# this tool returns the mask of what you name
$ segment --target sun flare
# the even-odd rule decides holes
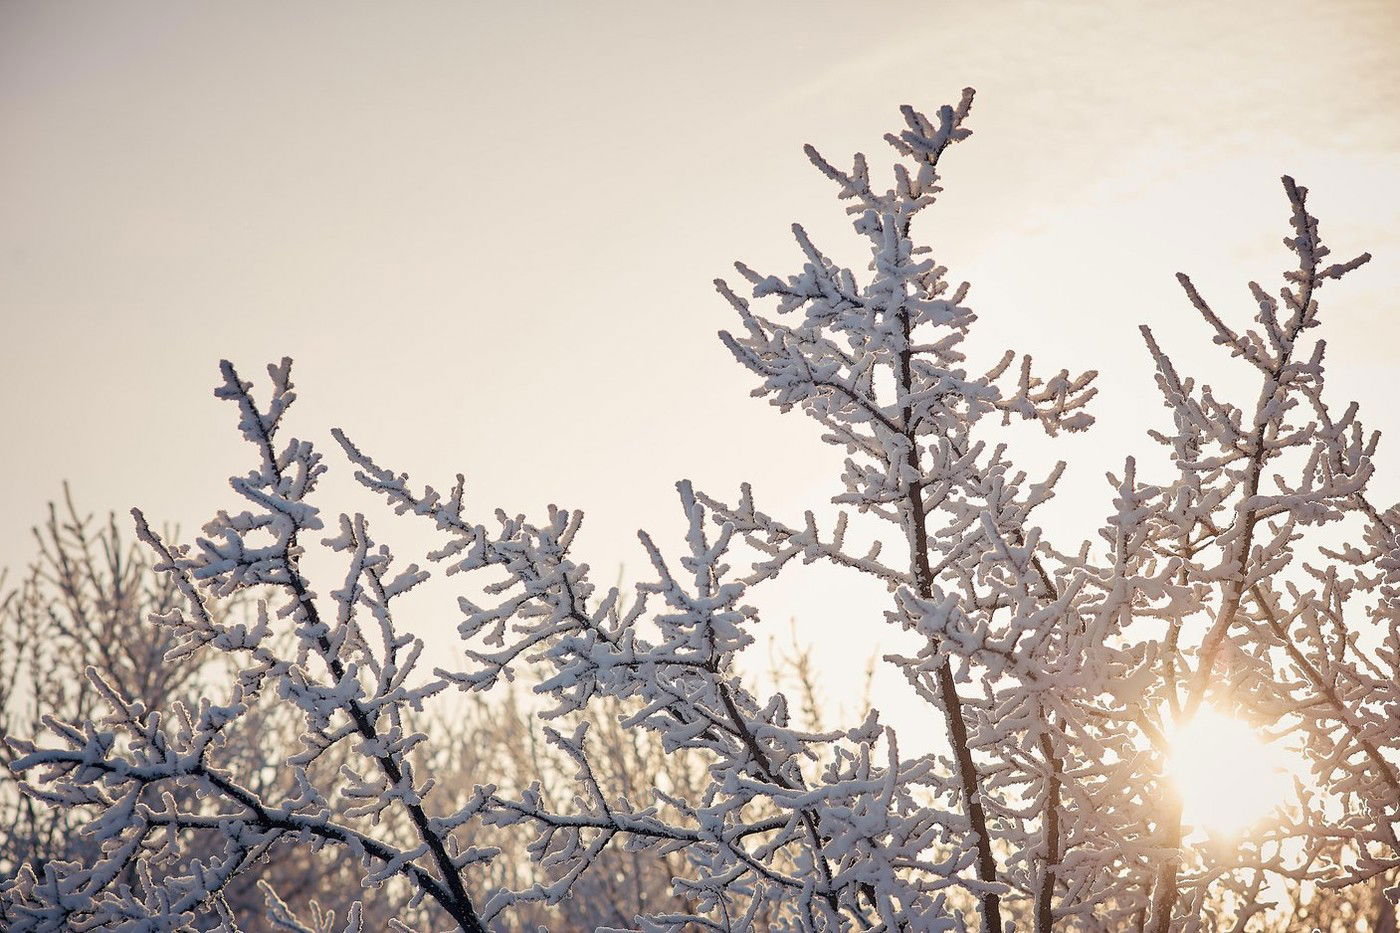
[[[1254,825],[1285,801],[1291,784],[1289,755],[1279,746],[1265,742],[1250,724],[1205,706],[1200,709],[1192,720],[1180,726],[1171,739],[1170,776],[1183,805],[1183,823],[1213,834],[1235,836]]]

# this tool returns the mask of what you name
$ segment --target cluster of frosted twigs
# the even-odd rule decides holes
[[[80,817],[84,857],[26,865],[0,888],[0,920],[11,931],[238,929],[225,893],[286,841],[341,853],[366,887],[395,884],[434,928],[508,929],[523,912],[601,896],[621,927],[650,931],[1206,930],[1249,921],[1283,884],[1344,887],[1400,868],[1396,807],[1400,799],[1400,513],[1370,497],[1376,439],[1361,428],[1356,407],[1332,408],[1325,394],[1318,291],[1367,259],[1329,265],[1303,190],[1286,178],[1295,265],[1276,294],[1251,284],[1253,320],[1240,329],[1181,278],[1212,339],[1252,373],[1258,393],[1233,402],[1182,372],[1144,329],[1164,404],[1160,462],[1111,462],[1112,504],[1099,535],[1068,547],[1048,539],[1033,515],[1054,493],[1060,468],[1039,479],[1018,468],[1002,436],[1011,420],[1031,420],[1050,434],[1089,429],[1094,374],[1045,373],[1014,353],[976,365],[963,352],[976,316],[914,233],[916,217],[937,199],[942,157],[969,134],[970,92],[930,117],[906,107],[891,181],[876,184],[863,155],[842,170],[809,147],[810,161],[834,183],[871,255],[868,270],[841,268],[798,226],[801,271],[774,277],[737,265],[745,288],[716,283],[739,320],[721,339],[776,407],[806,413],[846,456],[834,518],[770,516],[747,486],[731,497],[677,485],[687,533],[674,544],[639,535],[650,565],[635,587],[601,586],[570,551],[583,515],[560,508],[534,519],[469,506],[461,476],[447,492],[411,482],[334,430],[336,461],[401,514],[428,525],[439,543],[423,562],[460,581],[460,652],[431,665],[399,606],[429,571],[396,563],[358,514],[324,520],[316,486],[329,466],[318,447],[283,429],[293,396],[290,360],[271,366],[267,401],[226,362],[217,394],[235,407],[253,462],[230,481],[239,507],[216,514],[192,546],[175,546],[136,513],[136,529],[178,598],[154,616],[174,665],[203,651],[226,659],[230,673],[195,702],[152,709],[94,670],[101,710],[81,719],[44,721],[48,741],[9,742],[30,799]],[[907,748],[877,714],[828,730],[802,723],[783,694],[761,695],[746,685],[758,616],[750,595],[797,562],[874,575],[890,595],[869,617],[906,630],[917,650],[886,659],[945,728],[936,749]],[[1165,773],[1169,736],[1207,703],[1295,744],[1306,766],[1285,806],[1226,847],[1194,842]],[[485,766],[466,789],[439,786],[428,710],[457,690],[491,703],[517,674],[533,675],[548,743],[572,772],[569,794],[508,784]],[[269,704],[297,714],[299,745],[270,766],[284,779],[262,781],[228,750]],[[699,780],[618,787],[608,761],[626,735],[700,762]],[[594,880],[619,850],[666,864],[672,894],[657,907]],[[360,929],[360,905],[338,920],[288,894],[266,876],[267,924],[293,930]],[[494,870],[500,828],[528,831],[534,880],[513,886]],[[343,575],[313,584],[304,565],[310,548],[337,555]],[[257,601],[252,615],[220,611],[238,597]]]

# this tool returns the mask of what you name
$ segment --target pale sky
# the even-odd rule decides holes
[[[787,228],[799,219],[833,254],[864,262],[841,208],[800,151],[810,141],[838,164],[861,148],[880,166],[902,102],[932,109],[975,86],[974,136],[945,160],[946,195],[923,228],[938,260],[971,285],[985,365],[1007,346],[1035,353],[1044,368],[1100,369],[1099,428],[1031,451],[1071,461],[1058,520],[1085,535],[1110,508],[1102,476],[1130,452],[1151,455],[1142,426],[1165,423],[1136,326],[1151,323],[1184,367],[1208,378],[1232,371],[1180,296],[1172,273],[1187,270],[1227,317],[1248,318],[1250,277],[1276,291],[1289,213],[1277,177],[1287,171],[1304,183],[1338,259],[1369,249],[1376,261],[1323,296],[1334,399],[1360,398],[1366,420],[1400,438],[1400,69],[1400,5],[1394,2],[962,3],[133,3],[0,2],[0,388],[7,407],[0,501],[0,565],[21,566],[32,553],[27,531],[68,478],[86,508],[145,511],[190,529],[231,500],[225,478],[253,465],[236,436],[232,407],[211,397],[221,356],[253,378],[282,354],[294,356],[300,397],[289,427],[326,448],[334,472],[320,501],[326,512],[366,510],[406,560],[425,539],[354,490],[328,434],[339,425],[387,465],[443,485],[460,469],[479,508],[539,512],[546,501],[585,509],[591,519],[580,548],[605,579],[639,568],[638,526],[675,540],[674,480],[684,477],[723,497],[748,478],[768,511],[795,519],[836,490],[837,479],[812,422],[747,397],[752,382],[713,336],[734,320],[709,283],[739,257],[765,272],[789,273],[801,264]],[[773,597],[772,630],[782,635],[790,614],[819,645],[877,638],[880,610],[842,574],[806,574]],[[1400,452],[1383,443],[1380,473],[1393,500]],[[443,601],[428,627],[455,624],[455,608]]]

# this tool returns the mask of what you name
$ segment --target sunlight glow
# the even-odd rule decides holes
[[[1183,806],[1183,822],[1214,835],[1238,836],[1282,804],[1291,786],[1289,755],[1282,749],[1263,741],[1252,725],[1203,705],[1192,720],[1182,725],[1173,736],[1169,771]]]

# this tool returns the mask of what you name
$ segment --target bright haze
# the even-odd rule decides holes
[[[903,102],[931,110],[975,86],[974,137],[944,162],[945,195],[922,233],[981,316],[972,347],[988,366],[1006,346],[1035,354],[1041,369],[1100,369],[1099,425],[1086,436],[1026,444],[1033,465],[1064,457],[1071,470],[1048,518],[1082,539],[1110,509],[1103,474],[1130,452],[1154,456],[1143,427],[1166,423],[1136,326],[1148,322],[1187,371],[1230,373],[1172,276],[1185,270],[1232,321],[1250,316],[1249,278],[1276,290],[1289,214],[1278,176],[1297,176],[1339,260],[1369,249],[1376,261],[1324,295],[1334,398],[1359,397],[1368,422],[1400,437],[1394,394],[1400,382],[1400,7],[1393,2],[868,4],[267,4],[7,3],[0,7],[0,386],[5,402],[0,563],[18,568],[32,555],[27,532],[68,479],[81,506],[100,511],[141,506],[152,520],[191,528],[232,501],[225,478],[253,465],[235,434],[233,410],[211,396],[223,356],[256,380],[267,361],[294,356],[300,397],[290,428],[326,448],[334,473],[320,501],[327,512],[365,510],[404,559],[421,559],[419,528],[388,519],[352,482],[328,435],[338,425],[385,464],[441,485],[461,470],[478,507],[535,512],[554,501],[589,513],[582,551],[604,579],[642,571],[637,527],[673,541],[679,518],[672,483],[683,476],[724,498],[750,479],[762,508],[793,520],[837,490],[836,464],[809,421],[748,398],[751,381],[713,336],[735,322],[709,283],[736,259],[781,275],[801,266],[787,228],[798,220],[837,257],[864,263],[833,191],[801,155],[809,141],[840,165],[860,148],[881,168]],[[875,650],[881,618],[840,573],[798,575],[769,623],[781,638],[792,614],[819,645],[849,643],[820,633],[857,630]],[[445,601],[419,631],[446,631],[456,611]],[[1392,441],[1380,453],[1392,501],[1397,452]]]

